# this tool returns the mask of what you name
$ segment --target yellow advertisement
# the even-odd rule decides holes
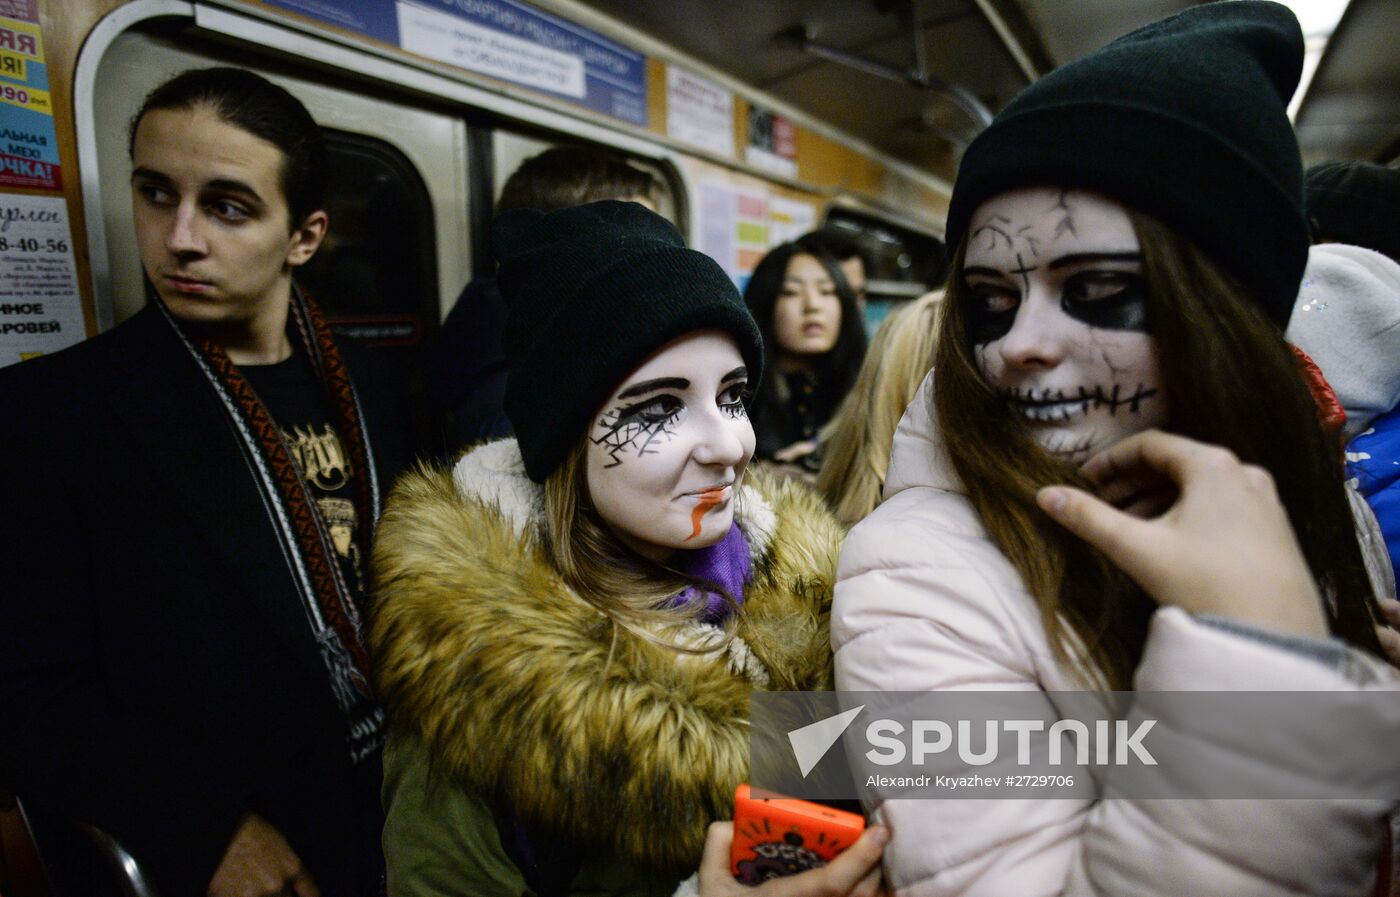
[[[41,32],[37,23],[27,22],[12,18],[0,17],[0,50],[16,54],[38,62],[43,62],[43,56]]]
[[[26,58],[22,55],[8,51],[0,50],[0,78],[7,78],[23,82],[26,78],[27,66]]]
[[[15,85],[0,81],[0,102],[49,115],[52,114],[49,91],[19,85]]]

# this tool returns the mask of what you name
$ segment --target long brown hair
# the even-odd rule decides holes
[[[723,646],[732,636],[733,626],[727,627],[720,640],[701,648],[678,644],[666,634],[694,620],[705,610],[706,601],[694,601],[679,607],[668,607],[671,598],[692,585],[722,594],[731,604],[737,603],[716,584],[698,582],[674,568],[651,561],[624,545],[595,509],[589,495],[586,473],[587,435],[572,448],[566,458],[544,483],[544,536],[546,548],[562,579],[582,598],[598,609],[613,625],[646,640],[686,653],[703,653]],[[734,487],[737,514],[741,480]]]
[[[937,311],[943,295],[941,289],[907,303],[891,312],[876,331],[855,383],[825,431],[823,463],[815,484],[839,519],[846,525],[855,525],[878,506],[887,472],[890,450],[898,423],[932,365]]]
[[[1328,600],[1327,615],[1332,633],[1379,656],[1381,650],[1374,631],[1374,600],[1344,489],[1340,443],[1323,433],[1314,399],[1282,334],[1234,279],[1220,270],[1193,244],[1145,214],[1130,213],[1142,250],[1149,319],[1169,411],[1167,430],[1230,449],[1242,460],[1270,471],[1315,580]],[[1015,567],[1040,607],[1047,633],[1058,654],[1107,687],[1127,690],[1142,652],[1154,603],[1102,554],[1051,521],[1035,505],[1036,490],[1053,482],[1093,488],[1076,469],[1041,449],[981,376],[967,333],[966,288],[961,278],[965,243],[955,252],[935,364],[934,410],[953,463],[992,540]]]

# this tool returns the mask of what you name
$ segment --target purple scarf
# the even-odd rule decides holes
[[[748,542],[737,524],[731,524],[729,531],[720,541],[708,547],[682,553],[680,567],[686,575],[700,582],[718,586],[730,595],[737,604],[742,604],[744,589],[752,577],[752,563]],[[703,600],[707,606],[699,618],[706,623],[721,624],[732,614],[733,609],[722,593],[710,591],[699,586],[690,586],[673,599],[673,606],[684,606],[695,600]]]

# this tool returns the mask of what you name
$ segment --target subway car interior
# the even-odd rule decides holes
[[[862,329],[872,338],[888,316],[943,287],[949,274],[948,215],[963,153],[1015,96],[1056,70],[1151,22],[1206,4],[1197,0],[445,0],[0,0],[0,203],[0,367],[22,365],[106,333],[143,312],[151,292],[133,219],[131,124],[145,96],[180,71],[215,66],[247,68],[283,88],[308,109],[324,136],[328,235],[296,279],[320,304],[334,336],[356,339],[384,359],[401,385],[410,450],[421,459],[450,457],[433,394],[433,357],[445,320],[469,284],[496,271],[491,231],[503,187],[522,163],[555,146],[606,150],[652,178],[651,202],[691,246],[713,259],[742,293],[766,252],[810,232],[827,232],[855,247],[863,264]],[[1301,22],[1306,52],[1299,86],[1287,108],[1305,167],[1332,160],[1400,167],[1400,0],[1283,0]],[[0,769],[0,893],[3,897],[150,896],[164,893],[120,839],[88,819],[65,818],[8,791],[10,770]],[[0,707],[0,728],[28,724]],[[0,600],[42,601],[41,595],[5,595]]]

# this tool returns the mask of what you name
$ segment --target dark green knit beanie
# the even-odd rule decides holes
[[[1309,240],[1304,207],[1300,153],[1285,109],[1300,79],[1304,42],[1296,17],[1283,5],[1263,0],[1232,0],[1197,6],[1133,32],[1035,82],[1013,99],[966,150],[955,184],[947,226],[947,246],[960,246],[976,207],[999,194],[1018,187],[1053,186],[1093,190],[1157,218],[1198,245],[1216,264],[1239,280],[1280,328],[1286,326],[1306,263]]]
[[[561,463],[613,390],[646,358],[672,340],[701,329],[719,329],[733,336],[748,368],[750,384],[757,384],[762,372],[762,344],[759,331],[730,278],[711,257],[685,247],[681,234],[666,219],[633,202],[602,201],[546,213],[529,209],[512,210],[497,217],[493,230],[500,288],[509,308],[504,338],[509,372],[503,406],[514,428],[529,477],[542,483]]]

